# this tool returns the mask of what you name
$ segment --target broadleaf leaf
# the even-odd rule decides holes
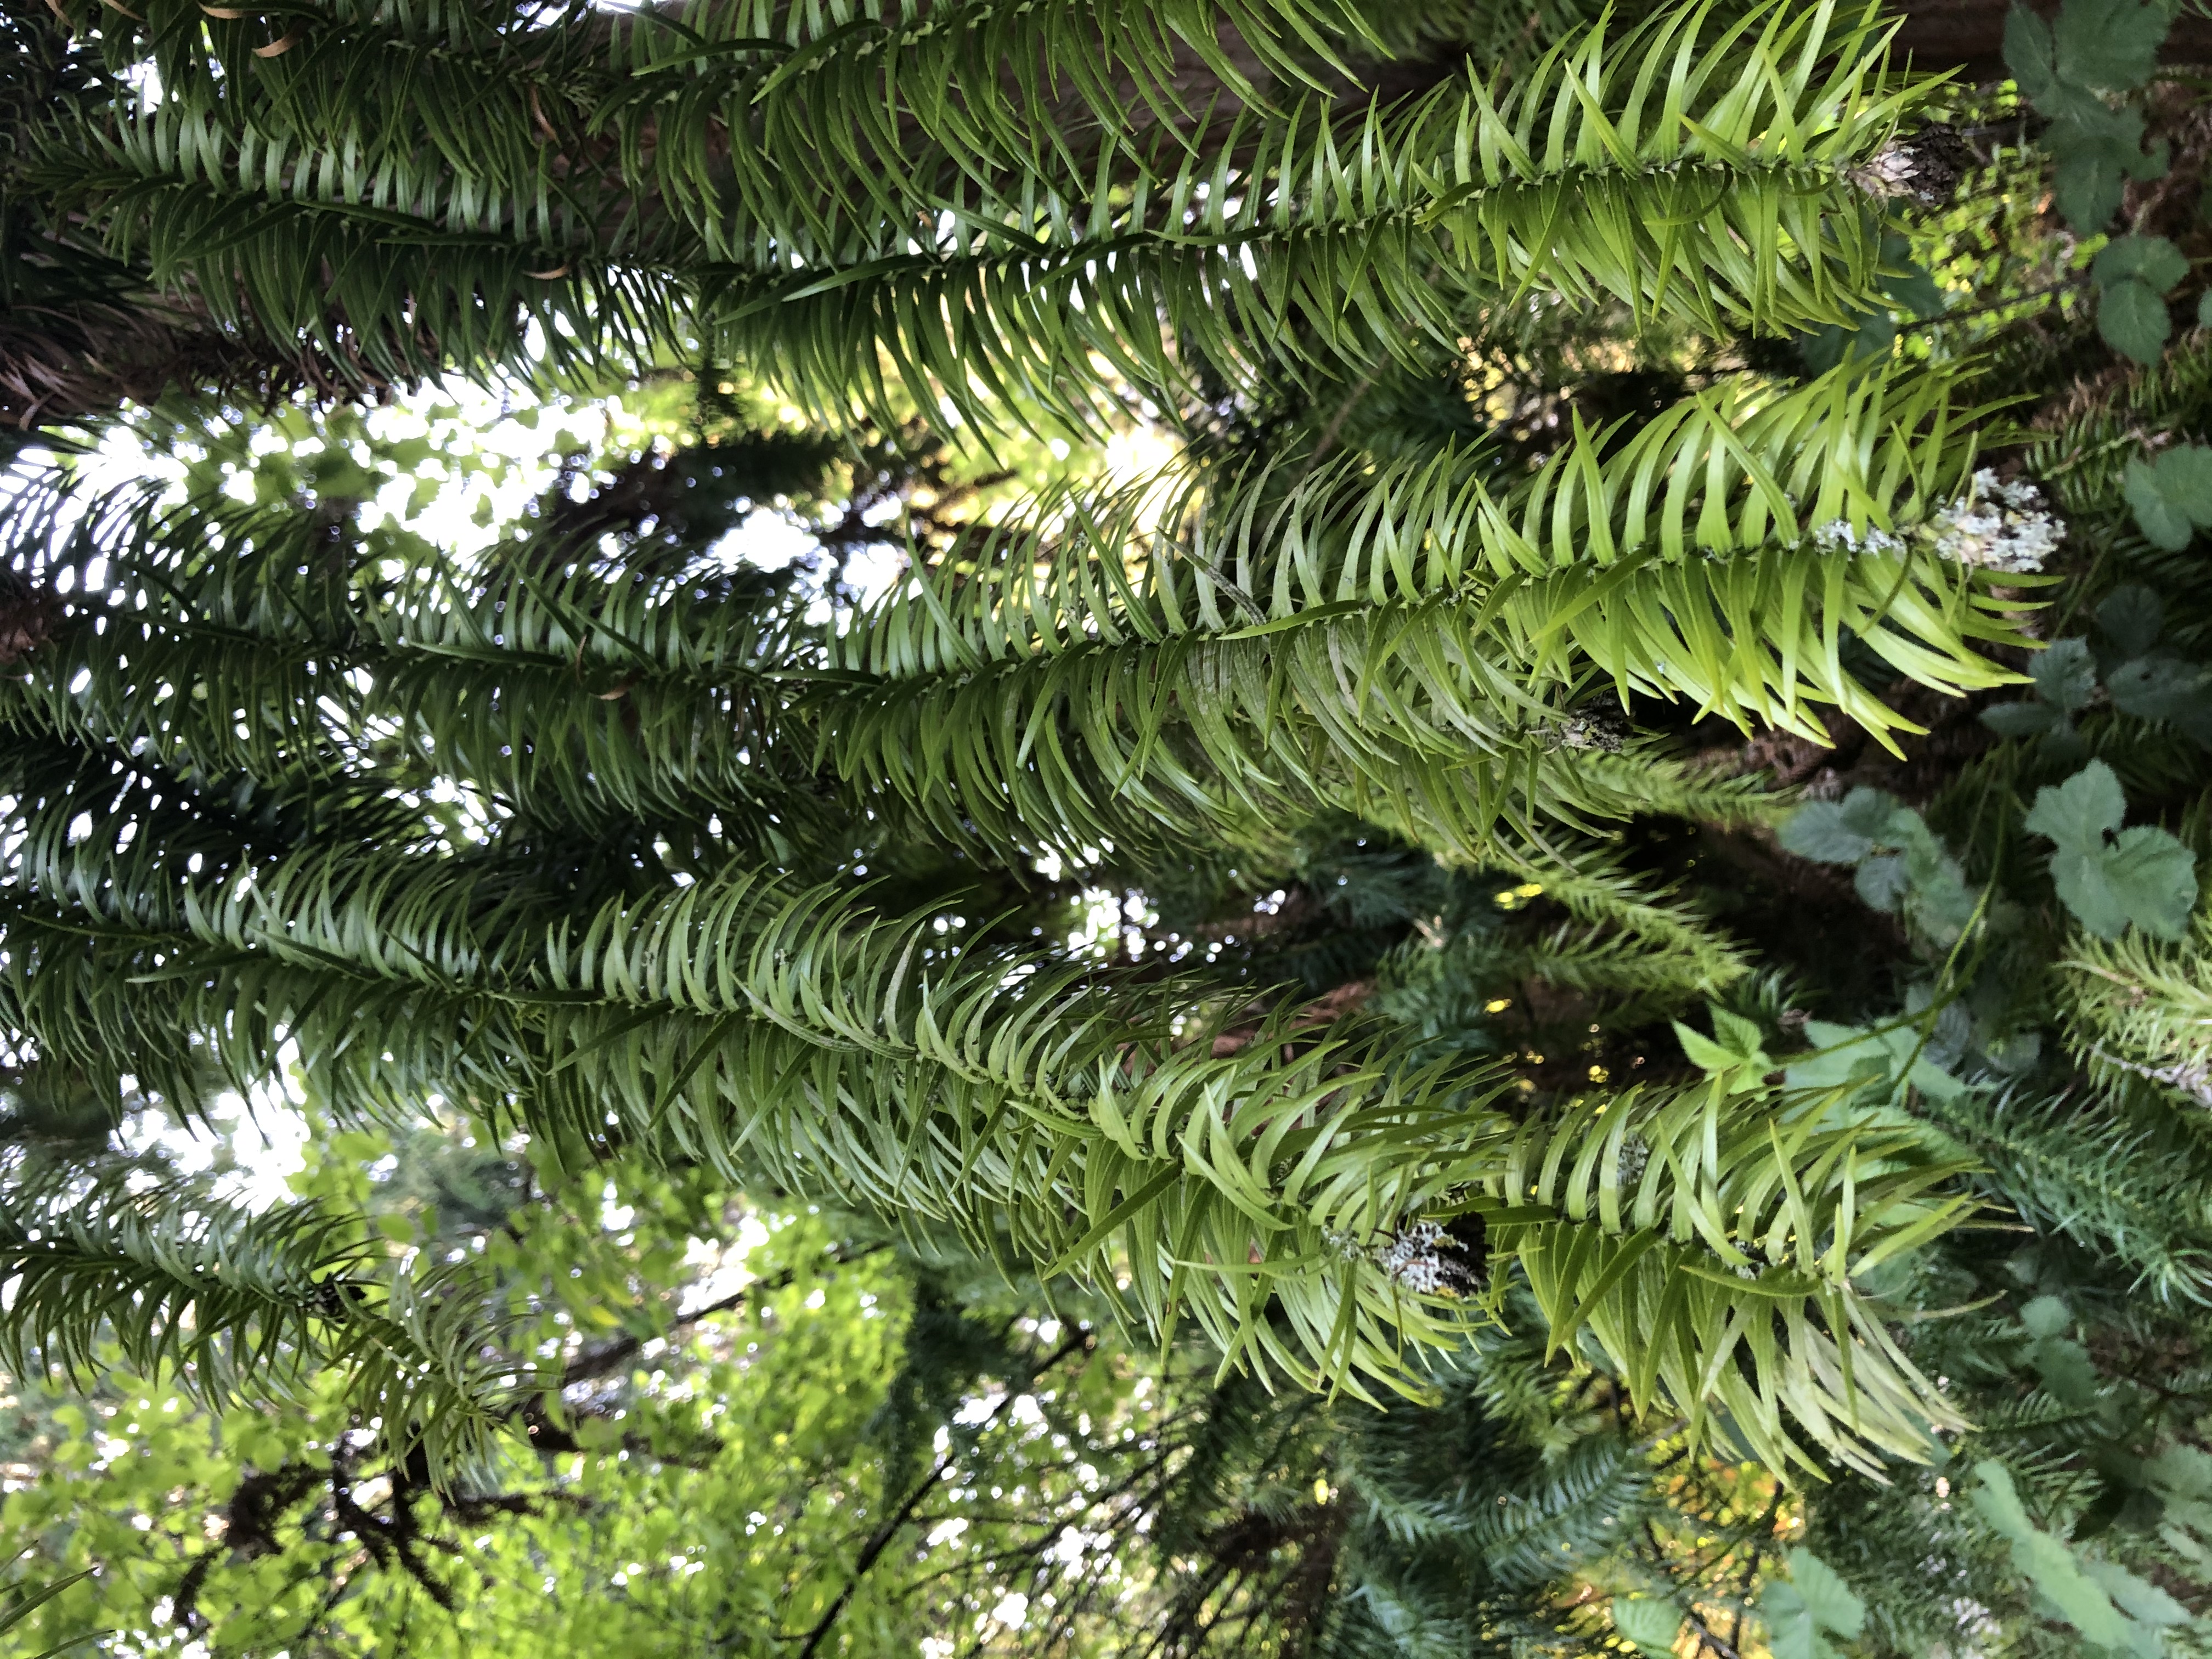
[[[2116,939],[2132,923],[2160,938],[2181,938],[2197,897],[2196,854],[2164,830],[2145,825],[2123,830],[2124,799],[2117,777],[2103,761],[2094,761],[2063,784],[2040,789],[2027,820],[2027,829],[2057,843],[2050,867],[2059,898],[2089,932]]]
[[[2067,0],[2051,31],[2057,76],[2079,85],[2115,93],[2142,87],[2155,70],[2158,50],[2168,30],[2165,11],[2151,0]]]
[[[2164,237],[2131,234],[2113,239],[2096,257],[2090,266],[2094,280],[2101,289],[2130,277],[2141,282],[2161,296],[2170,293],[2188,273],[2188,259],[2172,242]]]
[[[2127,276],[2105,287],[2097,314],[2100,336],[2116,350],[2145,365],[2158,362],[2171,332],[2171,322],[2164,300],[2154,288],[2139,279]]]
[[[2087,706],[2096,690],[2096,665],[2086,641],[2080,638],[2060,639],[2030,660],[2029,672],[2041,700],[2070,714]]]

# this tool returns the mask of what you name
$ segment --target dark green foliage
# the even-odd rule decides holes
[[[2125,182],[2158,178],[2168,166],[2164,142],[2145,153],[2143,117],[2135,108],[2113,108],[2103,94],[2131,93],[2148,80],[2168,24],[2166,10],[2154,0],[2066,0],[2054,29],[2023,6],[2008,12],[2004,42],[2006,61],[2025,96],[2052,121],[2042,141],[2058,160],[2055,182],[2060,210],[2084,234],[2104,229],[2119,207]],[[2117,327],[2132,346],[2136,331],[2148,326],[2131,319],[2106,325],[2109,337]],[[2162,307],[2148,353],[2166,337]],[[2123,310],[2133,302],[2131,293],[2124,293]]]
[[[161,384],[382,392],[443,372],[699,376],[691,431],[609,463],[580,453],[483,556],[437,549],[366,510],[389,475],[341,410],[306,464],[99,492],[61,465],[19,471],[0,605],[0,953],[13,1370],[185,1366],[204,1396],[289,1398],[339,1372],[396,1458],[395,1517],[448,1504],[494,1447],[703,1460],[719,1430],[647,1415],[629,1364],[678,1322],[664,1291],[540,1236],[615,1171],[697,1237],[729,1225],[720,1194],[852,1217],[835,1261],[896,1260],[904,1349],[859,1438],[876,1478],[807,1659],[902,1540],[946,1475],[983,1468],[1006,1412],[1096,1462],[1097,1501],[1006,1553],[1051,1652],[1107,1573],[1043,1616],[1056,1537],[1093,1531],[1140,1563],[1131,1650],[1393,1659],[1664,1647],[1806,1658],[2174,1644],[2212,1564],[2207,1342],[2205,794],[2204,338],[2172,334],[2194,243],[2136,223],[2090,266],[2105,341],[2139,364],[2009,427],[2002,362],[2038,361],[2055,398],[2089,337],[1980,360],[1947,345],[1916,124],[1950,94],[1903,77],[1871,13],[1826,7],[1669,9],[1626,30],[1572,7],[1437,9],[1384,20],[1322,1],[1207,3],[592,9],[354,7],[301,17],[76,4],[21,34],[1,219],[26,399],[83,415],[107,324],[220,343],[248,366],[122,356]],[[2166,12],[2130,0],[2069,0],[2052,24],[2018,13],[2007,46],[2077,231],[2102,228],[2166,162],[2147,94]],[[190,1120],[289,1067],[339,1132],[378,1127],[406,1170],[362,1205],[244,1210],[210,1186],[137,1188],[109,1129],[153,1101]],[[1060,473],[1020,503],[983,502],[956,440],[1096,429],[1142,408],[1183,444],[1153,477]],[[1044,1372],[1097,1345],[1176,1391],[1141,1444],[1116,1441]],[[769,510],[814,532],[809,555],[772,571],[726,556],[729,536]],[[565,1350],[543,1287],[590,1267],[609,1334]],[[206,407],[175,400],[179,452],[229,442]],[[856,591],[860,552],[904,556],[884,592]],[[1539,383],[1501,401],[1480,375],[1501,357]]]
[[[987,1376],[1000,1377],[1017,1389],[1024,1381],[1020,1352],[1009,1344],[1004,1325],[989,1322],[947,1296],[945,1286],[925,1271],[915,1278],[912,1314],[905,1334],[901,1365],[868,1427],[883,1445],[889,1486],[903,1492],[922,1470],[926,1451],[938,1430],[951,1426],[957,1412],[978,1382]],[[972,1433],[953,1427],[954,1440],[972,1442]]]

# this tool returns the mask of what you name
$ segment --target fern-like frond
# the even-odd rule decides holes
[[[1499,495],[1472,455],[1453,450],[1368,469],[1348,462],[1303,478],[1269,461],[1223,478],[1182,472],[1100,496],[1058,494],[899,588],[838,641],[830,742],[841,771],[881,779],[942,824],[964,811],[983,827],[1051,817],[1111,838],[1114,811],[1223,822],[1282,810],[1281,788],[1303,805],[1332,800],[1322,756],[1346,771],[1360,806],[1426,840],[1419,816],[1430,813],[1448,847],[1479,848],[1508,790],[1527,790],[1534,817],[1618,812],[1601,760],[1567,768],[1542,756],[1559,717],[1539,696],[1547,681],[1576,687],[1592,669],[1631,691],[1691,696],[1705,708],[1820,733],[1806,706],[1827,701],[1878,732],[1905,725],[1843,667],[1842,643],[1854,635],[1911,676],[1953,692],[2011,679],[1977,648],[2017,638],[2010,605],[1990,596],[1988,574],[1954,565],[1904,538],[1966,484],[1974,448],[1948,375],[1910,370],[1879,376],[1835,375],[1773,398],[1726,390],[1689,399],[1608,455],[1609,433],[1583,432],[1526,486]],[[1838,523],[1888,538],[1882,550],[1822,550],[1810,532]]]
[[[2110,1105],[2087,1107],[2030,1096],[2021,1091],[1971,1090],[1920,1100],[1919,1109],[1990,1167],[1981,1182],[2039,1228],[2056,1231],[2134,1269],[2142,1285],[2165,1299],[2212,1300],[2212,1209],[2203,1184],[2149,1124]]]
[[[1958,1205],[1907,1201],[1940,1174],[1888,1172],[1885,1149],[1750,1109],[1620,1101],[1618,1116],[1514,1127],[1492,1077],[1455,1060],[1412,1064],[1399,1051],[1419,1038],[1352,1018],[1319,1032],[1285,1009],[1231,1053],[1211,1041],[1229,1017],[1203,988],[958,943],[948,916],[884,917],[859,893],[738,872],[605,905],[579,921],[562,891],[495,858],[394,859],[350,848],[302,851],[184,889],[173,927],[118,905],[103,919],[33,893],[8,914],[0,1008],[46,1051],[97,1062],[122,1021],[153,1021],[184,1060],[250,1079],[295,1042],[320,1096],[343,1111],[390,1111],[432,1092],[522,1121],[550,1144],[583,1151],[616,1135],[652,1156],[887,1215],[951,1224],[972,1243],[1083,1276],[1156,1332],[1189,1316],[1234,1363],[1303,1382],[1422,1389],[1410,1350],[1456,1340],[1476,1308],[1400,1283],[1378,1248],[1412,1219],[1484,1190],[1561,1341],[1585,1322],[1616,1350],[1640,1320],[1668,1333],[1635,1386],[1639,1406],[1663,1397],[1690,1414],[1713,1388],[1763,1456],[1793,1449],[1778,1419],[1785,1405],[1824,1444],[1914,1449],[1898,1421],[1917,1386],[1856,1306],[1849,1275],[1954,1218]],[[1651,1145],[1651,1167],[1626,1197],[1610,1177],[1632,1126]],[[1855,1419],[1829,1331],[1860,1335]],[[1586,1266],[1611,1288],[1586,1308]],[[1786,1328],[1779,1346],[1760,1328],[1771,1312]]]
[[[1119,1288],[1132,1316],[1164,1330],[1187,1312],[1237,1362],[1311,1382],[1334,1376],[1406,1380],[1401,1343],[1442,1340],[1460,1316],[1444,1303],[1402,1292],[1367,1252],[1370,1243],[1477,1171],[1499,1121],[1480,1103],[1497,1086],[1462,1068],[1392,1066],[1367,1031],[1316,1035],[1280,1016],[1235,1054],[1213,1054],[1204,988],[1169,983],[1143,991],[1049,959],[951,951],[937,921],[875,916],[862,896],[738,875],[605,908],[587,925],[568,925],[557,892],[488,862],[376,858],[352,849],[304,852],[184,890],[178,925],[74,915],[32,897],[7,914],[0,1010],[51,1054],[112,1071],[142,1021],[164,1037],[180,1088],[189,1061],[248,1080],[295,1042],[321,1096],[340,1112],[389,1115],[435,1091],[575,1147],[617,1133],[664,1157],[870,1210],[952,1224],[981,1249],[1008,1236],[1026,1256]]]
[[[1541,290],[1723,328],[1817,326],[1868,304],[1878,281],[1879,221],[1850,175],[1923,95],[1886,66],[1875,10],[1774,6],[1722,27],[1710,5],[1678,8],[1621,40],[1597,22],[1498,93],[1474,76],[1393,109],[1326,95],[1301,66],[1359,31],[1339,0],[1265,0],[1229,12],[1277,88],[1258,88],[1214,35],[1220,7],[1183,0],[1162,13],[981,0],[954,9],[725,8],[702,29],[669,16],[446,24],[445,15],[380,7],[349,27],[300,23],[275,54],[255,56],[262,21],[165,18],[161,101],[52,137],[41,180],[91,210],[117,252],[201,294],[223,319],[386,379],[521,358],[533,325],[557,360],[676,340],[695,315],[722,347],[825,410],[951,399],[968,419],[1004,423],[1021,403],[1081,422],[1127,383],[1182,394],[1199,359],[1241,380],[1455,339],[1462,313]],[[1194,58],[1222,95],[1194,109],[1174,84]],[[397,71],[399,92],[367,113],[362,88]]]
[[[1097,385],[1092,353],[1134,384],[1186,389],[1189,354],[1241,379],[1302,362],[1403,352],[1409,339],[1452,341],[1456,313],[1540,290],[1691,319],[1707,329],[1826,318],[1872,280],[1879,237],[1844,169],[1887,137],[1917,96],[1879,67],[1880,33],[1870,9],[1839,27],[1833,4],[1769,10],[1713,32],[1711,7],[1677,9],[1617,43],[1601,21],[1557,47],[1499,98],[1474,76],[1400,110],[1302,105],[1280,116],[1236,115],[1161,167],[1109,140],[1063,197],[976,194],[908,209],[898,225],[937,215],[937,238],[878,247],[867,263],[739,274],[715,307],[734,351],[829,406],[881,397],[866,381],[878,345],[910,396],[972,404],[1012,391],[1073,415],[1084,412],[1060,386]]]
[[[1029,1259],[1083,1275],[1156,1330],[1187,1314],[1237,1363],[1304,1381],[1413,1387],[1398,1346],[1443,1340],[1457,1318],[1448,1304],[1401,1290],[1377,1265],[1368,1247],[1481,1163],[1497,1120],[1486,1103],[1498,1085],[1464,1068],[1395,1066],[1372,1031],[1352,1024],[1318,1036],[1279,1017],[1234,1054],[1215,1054],[1203,1001],[1171,982],[1142,998],[1091,970],[949,949],[944,931],[854,911],[850,896],[742,883],[702,884],[649,905],[611,907],[582,934],[549,947],[550,995],[593,994],[599,1010],[550,1024],[540,1104],[588,1125],[604,1113],[683,1154],[879,1212],[915,1212],[953,1224],[979,1245],[1003,1231]]]
[[[2205,953],[2212,948],[2212,924],[2199,915],[2188,940],[2169,945],[2134,928],[2115,941],[2078,933],[2069,941],[2071,953],[2058,968],[2062,1006],[2069,1043],[2096,1076],[2145,1078],[2187,1097],[2197,1106],[2212,1105],[2212,994],[2204,971]]]
[[[0,1358],[17,1377],[62,1374],[84,1384],[120,1363],[144,1376],[166,1376],[218,1409],[244,1400],[303,1399],[331,1369],[345,1373],[363,1418],[381,1418],[385,1437],[398,1446],[421,1445],[441,1473],[483,1460],[528,1367],[483,1357],[487,1308],[453,1271],[415,1275],[381,1258],[358,1220],[299,1204],[248,1212],[204,1190],[177,1184],[131,1190],[112,1182],[82,1188],[0,1187],[0,1264],[11,1288],[0,1324]]]
[[[1492,1237],[1516,1256],[1543,1310],[1553,1346],[1570,1346],[1585,1329],[1617,1368],[1639,1411],[1663,1398],[1698,1423],[1719,1410],[1745,1448],[1777,1469],[1793,1463],[1820,1479],[1820,1467],[1798,1434],[1845,1465],[1879,1474],[1879,1455],[1925,1457],[1929,1426],[1959,1420],[1887,1333],[1880,1311],[1852,1283],[1873,1268],[1954,1224],[1969,1203],[1939,1190],[1956,1169],[1916,1159],[1910,1135],[1885,1139],[1823,1125],[1821,1100],[1727,1105],[1716,1089],[1668,1099],[1631,1092],[1530,1120],[1517,1132],[1504,1176],[1488,1184],[1496,1202],[1513,1207],[1491,1220]]]
[[[1476,1512],[1474,1531],[1483,1554],[1499,1585],[1511,1589],[1531,1588],[1562,1577],[1562,1569],[1603,1553],[1620,1540],[1645,1500],[1652,1481],[1648,1462],[1631,1443],[1610,1437],[1585,1439],[1545,1471],[1541,1480]]]

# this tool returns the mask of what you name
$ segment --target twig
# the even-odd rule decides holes
[[[2083,271],[2036,289],[2020,295],[1964,309],[1947,312],[1940,316],[1918,321],[1903,331],[1910,333],[1944,327],[1954,323],[2080,288],[2089,281],[2088,272]]]
[[[563,1370],[558,1387],[562,1389],[603,1376],[640,1350],[648,1338],[626,1335],[576,1357]],[[795,1281],[796,1270],[790,1270],[769,1279],[757,1279],[728,1296],[672,1319],[659,1340],[714,1315],[733,1310],[759,1291],[775,1291],[787,1287]],[[890,1247],[878,1243],[849,1255],[836,1256],[833,1266],[851,1265]]]
[[[812,1659],[866,1575],[908,1520],[952,1466],[953,1452],[949,1448],[891,1515],[887,1517],[865,1545],[843,1589],[807,1635],[796,1659]],[[1092,1339],[1090,1332],[1079,1329],[1030,1373],[1031,1380],[1078,1350],[1087,1348]],[[988,1425],[1014,1395],[1009,1389],[976,1425],[978,1431]]]
[[[1701,1615],[1692,1609],[1686,1615],[1698,1637],[1701,1649],[1708,1649],[1721,1655],[1723,1659],[1743,1659],[1739,1650],[1707,1626]]]
[[[601,1347],[580,1354],[564,1369],[557,1386],[561,1389],[604,1376],[637,1352],[647,1339],[633,1335],[615,1339]],[[729,1311],[742,1304],[756,1289],[779,1290],[793,1281],[793,1274],[785,1273],[771,1280],[757,1281],[730,1295],[672,1320],[665,1336],[718,1313]]]

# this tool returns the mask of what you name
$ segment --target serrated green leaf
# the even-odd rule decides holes
[[[2070,1310],[2062,1298],[2052,1295],[2044,1295],[2033,1299],[2020,1310],[2020,1318],[2033,1337],[2042,1339],[2061,1336],[2071,1331],[2074,1321]]]
[[[2051,730],[2063,720],[2063,713],[2051,705],[2039,701],[2022,701],[1994,705],[1981,711],[1978,719],[1986,727],[2006,738],[2022,738],[2039,735]]]
[[[1899,806],[1894,797],[1881,790],[1863,787],[1852,790],[1841,802],[1808,802],[1784,825],[1778,838],[1785,849],[1802,857],[1832,863],[1856,863],[1873,852],[1877,845],[1898,845],[1893,822]]]
[[[1816,861],[1840,864],[1854,864],[1873,851],[1874,841],[1848,822],[1842,803],[1816,800],[1803,804],[1781,827],[1778,838],[1784,851]]]
[[[1831,1659],[1832,1650],[1820,1634],[1810,1607],[1801,1590],[1794,1583],[1786,1581],[1770,1583],[1759,1597],[1758,1612],[1767,1627],[1767,1646],[1774,1659]]]
[[[2006,16],[2002,41],[2003,60],[2018,86],[2021,96],[2041,107],[2057,92],[2055,44],[2050,25],[2024,5],[2013,5]]]
[[[2160,495],[2188,514],[2198,527],[2212,526],[2212,447],[2183,443],[2163,451],[2151,465]]]
[[[2149,652],[2163,629],[2163,603],[2154,591],[2139,583],[2127,583],[2115,588],[2100,605],[2096,614],[2099,627],[2125,657],[2136,657]]]
[[[1670,1656],[1684,1620],[1682,1611],[1673,1602],[1653,1598],[1615,1598],[1610,1608],[1615,1631],[1645,1654],[1661,1656]]]
[[[2085,90],[2061,82],[2053,99],[2038,103],[2054,119],[2041,141],[2055,159],[2053,193],[2062,215],[2083,235],[2103,230],[2120,205],[2127,179],[2159,178],[2167,167],[2167,149],[2163,139],[2147,154],[2142,148],[2144,118],[2136,109],[2112,109]]]
[[[1854,877],[1854,888],[1861,900],[1871,908],[1885,913],[1893,913],[1898,908],[1911,883],[1906,860],[1902,855],[1888,854],[1868,859],[1860,865]]]
[[[2142,534],[2155,546],[2173,552],[2188,547],[2194,532],[2194,522],[2188,510],[2166,495],[2155,469],[2141,459],[2130,460],[2124,474],[2124,491]]]
[[[1764,1057],[1763,1045],[1764,1033],[1755,1022],[1717,1006],[1710,1006],[1710,1012],[1715,1024],[1716,1036],[1734,1053],[1744,1060]]]
[[[2094,861],[2085,882],[2081,904],[2069,904],[2087,919],[2082,905],[2108,904],[2124,918],[2119,926],[2099,930],[2112,938],[2130,921],[2156,937],[2174,940],[2185,937],[2197,895],[2195,853],[2165,830],[2151,825],[2123,830],[2112,848]]]
[[[2168,30],[2165,10],[2153,0],[2067,0],[2051,31],[2057,76],[2078,85],[2112,92],[2129,91],[2143,85],[2155,70],[2158,50]]]
[[[2076,712],[2088,705],[2096,690],[2096,665],[2085,638],[2068,638],[2057,641],[2031,659],[2028,668],[2040,699],[2068,713]]]
[[[1681,1022],[1677,1021],[1671,1023],[1686,1056],[1701,1069],[1711,1074],[1719,1075],[1743,1069],[1750,1059],[1764,1060],[1766,1057],[1762,1054],[1749,1057],[1704,1036]]]
[[[2163,237],[2131,234],[2113,239],[2095,258],[2091,267],[2093,279],[2101,289],[2130,277],[2142,282],[2162,296],[2171,292],[2188,273],[2188,259],[2172,242]]]
[[[2059,899],[2089,931],[2105,938],[2118,938],[2131,923],[2160,938],[2181,938],[2196,900],[2195,854],[2165,830],[2147,825],[2122,830],[2125,801],[2117,777],[2104,762],[2096,760],[2062,785],[2040,789],[2027,820],[2027,829],[2057,843],[2050,866]]]
[[[1791,1583],[1796,1588],[1814,1622],[1824,1632],[1852,1639],[1863,1632],[1867,1614],[1865,1604],[1825,1561],[1805,1548],[1792,1549],[1787,1559]]]
[[[2124,822],[2125,797],[2115,773],[2103,761],[2094,761],[2058,786],[2040,787],[2025,823],[2029,832],[2053,840],[2062,850],[2087,852],[2100,849]]]
[[[2165,1449],[2147,1466],[2146,1474],[2154,1485],[2164,1489],[2169,1496],[2189,1499],[2212,1495],[2212,1455],[2199,1449],[2178,1443]]]
[[[2110,1649],[2127,1645],[2131,1633],[2130,1623],[2113,1605],[2107,1593],[2082,1570],[2081,1564],[2061,1540],[2039,1529],[2013,1543],[2014,1565],[2059,1615],[2090,1642]]]
[[[2132,658],[2114,669],[2108,677],[2108,689],[2114,706],[2136,717],[2185,724],[2212,709],[2212,676],[2203,667],[2161,654]]]
[[[2097,315],[2100,336],[2116,350],[2145,365],[2158,362],[2172,330],[2166,304],[2155,289],[2138,279],[2128,276],[2114,282],[2104,288]]]
[[[2061,215],[2079,234],[2093,234],[2108,224],[2124,200],[2128,172],[2107,147],[2087,143],[2059,154],[2053,172],[2053,198]]]

